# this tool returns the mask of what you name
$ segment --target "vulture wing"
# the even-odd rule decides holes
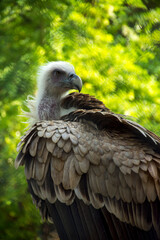
[[[65,116],[60,121],[42,121],[38,122],[23,136],[19,146],[20,151],[16,160],[16,166],[25,165],[25,173],[34,202],[40,210],[43,218],[47,218],[54,222],[61,239],[153,239],[160,239],[160,205],[159,201],[160,197],[160,141],[159,137],[137,124],[111,112],[103,105],[99,106],[100,102],[95,108],[82,104],[81,109],[75,111]],[[62,105],[66,108],[73,106],[77,107],[79,103],[74,101],[74,95],[69,95],[68,106],[65,101]]]

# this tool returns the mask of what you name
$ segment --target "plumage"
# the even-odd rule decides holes
[[[61,239],[156,239],[160,239],[160,216],[157,212],[160,208],[160,138],[153,133],[138,124],[110,111],[102,102],[87,94],[76,93],[64,94],[70,89],[76,89],[81,90],[82,84],[81,79],[75,74],[73,66],[64,62],[52,62],[40,69],[38,80],[38,93],[36,99],[31,101],[31,105],[32,127],[22,138],[18,148],[20,151],[15,162],[16,168],[21,165],[25,165],[25,172],[30,192],[43,217],[53,221]]]

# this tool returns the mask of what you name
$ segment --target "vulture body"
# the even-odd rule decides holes
[[[52,62],[40,69],[38,81],[38,93],[36,99],[29,101],[30,113],[27,114],[32,118],[32,126],[22,138],[18,147],[19,153],[15,162],[16,166],[25,165],[25,174],[28,182],[29,190],[33,198],[34,202],[39,209],[43,217],[52,221],[56,226],[60,239],[65,240],[80,239],[89,239],[93,240],[104,239],[121,239],[125,240],[140,239],[160,239],[160,138],[153,133],[136,123],[110,111],[102,102],[87,94],[75,93],[65,95],[69,89],[77,89],[80,91],[82,87],[81,79],[75,74],[73,66],[65,62]]]

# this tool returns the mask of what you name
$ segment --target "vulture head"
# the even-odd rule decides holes
[[[75,89],[79,91],[81,91],[82,85],[82,81],[80,77],[75,74],[75,72],[74,67],[70,64],[66,62],[61,61],[57,61],[55,62],[51,62],[44,66],[40,67],[39,71],[38,82],[38,91],[36,101],[37,115],[39,120],[46,120],[59,119],[61,114],[60,101],[66,93],[68,90]]]

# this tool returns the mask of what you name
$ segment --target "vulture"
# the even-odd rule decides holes
[[[21,139],[18,145],[18,155],[15,161],[16,168],[24,164],[25,169],[25,174],[28,184],[28,189],[32,196],[34,204],[39,208],[42,217],[54,223],[60,239],[65,240],[103,240],[107,239],[111,240],[160,239],[160,138],[156,135],[142,126],[127,117],[114,113],[106,107],[103,103],[92,96],[80,93],[82,86],[82,80],[75,72],[74,68],[70,63],[59,61],[55,61],[47,64],[39,69],[38,78],[38,89],[36,97],[27,99],[29,110],[27,114],[30,119],[30,128]],[[69,94],[68,91],[72,89],[79,90]]]

